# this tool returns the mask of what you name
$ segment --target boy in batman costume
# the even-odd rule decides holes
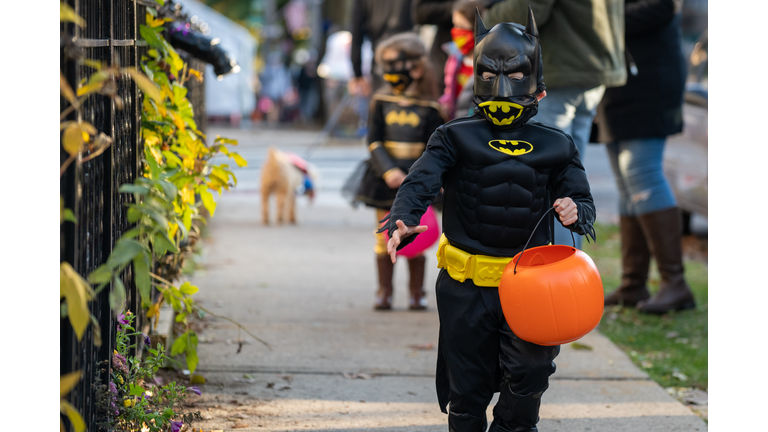
[[[501,23],[488,30],[476,15],[474,62],[476,115],[447,122],[431,136],[424,154],[414,164],[399,190],[384,226],[390,236],[388,250],[394,262],[396,250],[408,244],[427,227],[418,226],[420,218],[433,198],[444,187],[443,233],[438,250],[438,265],[441,269],[436,284],[436,294],[440,323],[436,386],[441,410],[449,414],[449,430],[453,432],[480,432],[486,429],[486,409],[496,391],[500,393],[489,432],[536,431],[541,398],[555,369],[554,358],[559,354],[559,346],[541,346],[521,340],[509,328],[501,308],[498,292],[499,280],[505,265],[522,249],[531,235],[530,247],[546,245],[551,237],[553,220],[533,232],[535,225],[550,207],[555,207],[558,221],[576,234],[594,236],[595,209],[586,175],[573,140],[565,132],[530,120],[537,112],[538,100],[545,95],[538,33],[530,7],[527,25]]]

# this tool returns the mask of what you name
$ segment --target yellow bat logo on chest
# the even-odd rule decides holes
[[[517,156],[529,153],[533,150],[533,146],[529,142],[514,140],[493,140],[488,143],[491,148],[498,151],[511,156]]]
[[[391,125],[395,124],[402,125],[410,125],[414,127],[418,126],[420,122],[420,116],[414,112],[404,111],[390,111],[385,117],[385,121],[387,125]]]

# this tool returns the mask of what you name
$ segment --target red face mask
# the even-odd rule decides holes
[[[454,42],[462,53],[462,54],[466,55],[471,54],[473,50],[475,42],[474,37],[474,31],[470,29],[451,28],[451,35]]]

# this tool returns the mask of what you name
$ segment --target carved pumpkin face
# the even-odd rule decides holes
[[[511,329],[520,339],[540,345],[549,346],[568,343],[583,337],[597,326],[602,316],[604,301],[604,291],[599,273],[592,259],[582,251],[569,246],[551,245],[526,249],[519,262],[515,274],[514,268],[520,254],[516,255],[505,268],[499,287],[499,294],[505,318]]]

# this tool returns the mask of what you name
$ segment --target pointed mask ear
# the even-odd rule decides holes
[[[525,33],[538,38],[539,36],[535,20],[533,14],[532,9],[529,4],[528,9],[528,15]]]
[[[476,7],[476,16],[474,32],[475,39],[476,39],[483,36],[488,33],[488,29],[485,27],[481,17],[478,9]]]

